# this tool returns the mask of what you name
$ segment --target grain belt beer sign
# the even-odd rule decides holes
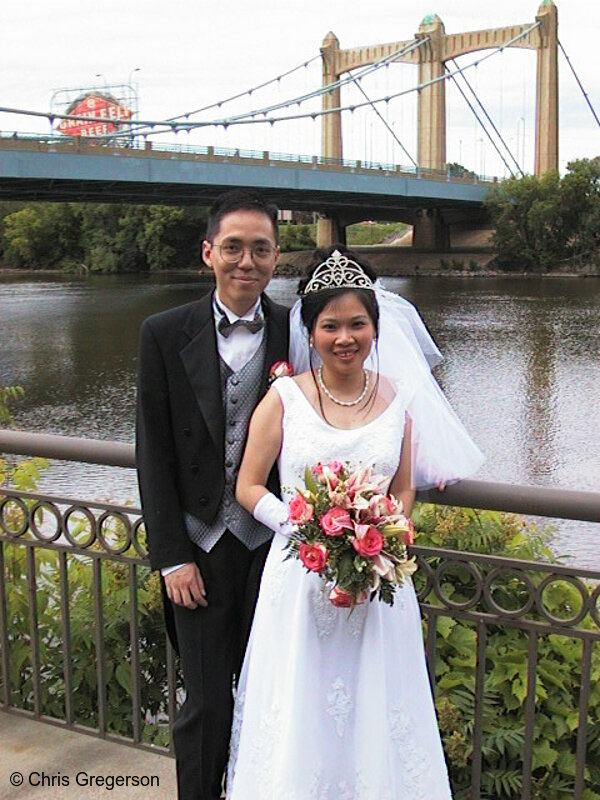
[[[60,133],[69,136],[101,137],[116,132],[119,126],[119,121],[131,119],[132,111],[117,100],[109,95],[98,93],[89,93],[75,100],[69,107],[66,113],[74,116],[91,118],[76,120],[64,119],[59,122],[57,127]]]

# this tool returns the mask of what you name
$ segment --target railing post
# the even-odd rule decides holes
[[[473,735],[472,770],[471,782],[472,798],[480,798],[482,770],[482,745],[485,679],[485,659],[487,630],[484,622],[478,622],[477,627],[477,648],[476,659],[475,692],[474,724]]]
[[[103,637],[104,623],[102,589],[102,561],[98,558],[93,558],[92,564],[93,578],[93,589],[95,636],[98,712],[98,723],[99,733],[102,738],[106,738],[107,728],[106,706],[107,702],[105,660],[104,635]]]
[[[10,669],[7,608],[7,602],[5,572],[4,543],[0,540],[0,642],[2,650],[2,655],[1,659],[2,667],[3,701],[4,705],[8,708],[11,704],[10,687],[11,676],[10,675]]]
[[[72,725],[74,720],[73,701],[72,668],[71,635],[70,612],[70,604],[68,580],[68,556],[66,552],[60,552],[59,557],[61,608],[61,626],[63,649],[63,674],[65,686],[64,698],[65,708],[65,718],[68,726]]]

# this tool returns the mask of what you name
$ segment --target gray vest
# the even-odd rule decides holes
[[[266,527],[256,521],[235,499],[235,483],[244,448],[249,421],[259,397],[261,379],[266,351],[266,334],[258,350],[248,363],[235,372],[220,358],[221,385],[225,416],[225,441],[224,445],[225,467],[225,487],[217,514],[212,523],[208,524],[186,512],[184,516],[188,534],[191,540],[205,552],[210,552],[226,530],[230,530],[248,549],[254,550],[272,537],[272,532]]]

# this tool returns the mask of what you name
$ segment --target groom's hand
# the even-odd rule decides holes
[[[164,579],[167,595],[173,604],[179,605],[191,610],[196,609],[199,605],[206,608],[208,605],[204,583],[198,567],[195,563],[188,563],[165,576]]]

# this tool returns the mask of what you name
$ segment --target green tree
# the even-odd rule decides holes
[[[146,271],[199,267],[201,263],[201,243],[207,220],[207,210],[202,207],[182,207],[158,205],[117,204],[36,203],[32,204],[0,204],[0,255],[7,266],[26,269],[54,269],[108,273]]]
[[[60,265],[63,259],[76,256],[79,243],[79,216],[77,208],[71,203],[39,203],[34,205],[27,206],[6,215],[2,221],[3,235],[3,256],[5,263],[13,267],[23,267],[35,269],[53,269]]]
[[[593,159],[582,159],[571,162],[567,165],[567,172],[561,183],[561,200],[564,218],[568,219],[571,230],[571,234],[568,244],[570,254],[574,256],[586,255],[597,249],[600,243],[600,156]]]
[[[560,179],[558,173],[552,171],[539,178],[533,176],[513,177],[496,185],[486,203],[491,215],[495,230],[493,244],[498,254],[498,263],[506,269],[517,270],[521,269],[532,270],[549,266],[567,255],[567,240],[562,230],[562,219],[559,192]]]
[[[142,223],[136,239],[139,248],[144,257],[148,271],[159,271],[171,267],[177,255],[175,243],[176,230],[184,216],[184,210],[176,207],[160,206],[151,206],[146,209]]]
[[[599,247],[600,213],[600,158],[579,160],[569,163],[566,174],[562,179],[557,172],[551,171],[538,178],[534,176],[513,177],[495,186],[486,202],[495,230],[493,241],[499,265],[508,270],[548,270],[577,256],[589,255]]]
[[[279,238],[280,248],[282,252],[287,252],[301,250],[314,249],[316,245],[316,241],[315,226],[311,224],[294,224],[289,222],[279,226]]]

